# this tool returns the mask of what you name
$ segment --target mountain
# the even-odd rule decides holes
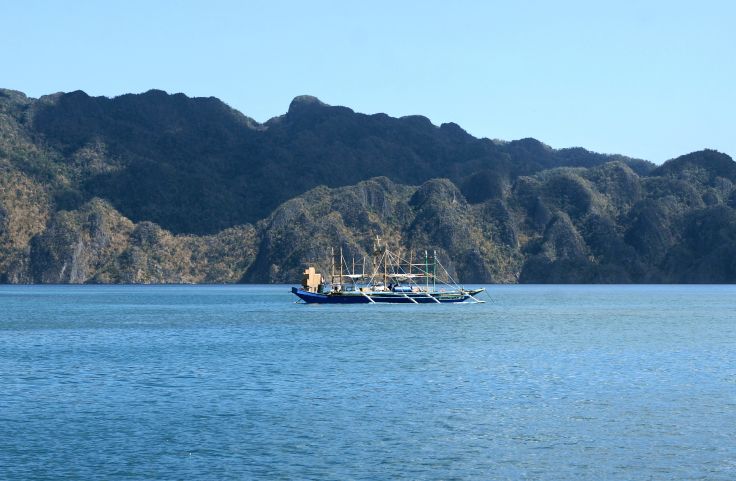
[[[213,98],[192,98],[155,91],[106,99],[75,92],[32,99],[17,91],[0,90],[0,282],[296,282],[307,259],[326,266],[329,248],[341,246],[349,257],[365,255],[377,234],[400,249],[436,250],[450,272],[468,282],[731,282],[736,281],[736,188],[736,163],[727,155],[709,150],[688,154],[658,166],[642,160],[594,153],[581,148],[555,150],[532,138],[509,142],[475,138],[453,123],[436,126],[421,116],[393,118],[383,114],[365,115],[306,96],[294,98],[286,114],[260,124]]]
[[[213,234],[224,228],[257,221],[269,215],[281,203],[319,185],[334,187],[350,185],[372,177],[385,176],[396,182],[415,185],[436,177],[447,178],[460,185],[471,199],[479,201],[494,191],[488,187],[507,184],[515,177],[562,165],[592,166],[617,158],[576,149],[554,150],[531,138],[504,144],[472,137],[455,124],[432,125],[428,119],[418,116],[392,118],[384,114],[360,115],[345,107],[332,107],[306,95],[293,99],[287,113],[261,125],[214,98],[190,98],[154,90],[139,95],[124,95],[116,98],[90,97],[80,91],[31,99],[17,92],[1,91],[0,98],[5,122],[34,147],[34,155],[22,156],[12,149],[8,152],[19,169],[45,181],[56,180],[50,191],[56,206],[71,210],[96,197],[107,199],[115,208],[135,222],[152,221],[176,233]]]

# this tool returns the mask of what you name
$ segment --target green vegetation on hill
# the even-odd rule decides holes
[[[344,107],[330,107],[309,96],[295,98],[286,114],[260,124],[213,98],[193,98],[156,91],[107,99],[75,92],[30,99],[16,91],[0,90],[0,282],[296,282],[306,260],[326,265],[330,247],[342,247],[348,257],[366,255],[376,234],[404,250],[436,250],[452,274],[467,282],[734,282],[736,275],[736,163],[726,155],[708,150],[685,155],[657,167],[645,161],[595,153],[579,148],[555,150],[533,139],[505,142],[474,138],[454,124],[433,125],[425,118],[358,114]]]

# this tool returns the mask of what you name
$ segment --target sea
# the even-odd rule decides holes
[[[489,285],[484,304],[440,305],[299,305],[287,286],[209,285],[201,286],[0,286],[0,480],[579,480],[736,480],[736,286]]]

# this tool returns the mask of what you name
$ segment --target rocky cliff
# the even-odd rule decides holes
[[[511,143],[474,138],[453,123],[436,127],[424,118],[358,114],[346,108],[328,106],[311,97],[295,98],[286,114],[260,125],[213,98],[197,99],[155,91],[111,99],[89,97],[80,92],[30,99],[18,92],[0,90],[0,282],[18,283],[296,282],[306,260],[327,265],[330,247],[342,247],[348,257],[365,255],[377,234],[399,250],[436,250],[450,272],[467,282],[734,282],[736,275],[736,163],[727,155],[707,150],[682,156],[657,167],[644,161],[589,152],[581,148],[554,150],[531,138]]]

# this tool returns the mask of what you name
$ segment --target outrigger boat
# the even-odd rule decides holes
[[[292,287],[291,292],[305,303],[340,304],[357,303],[370,304],[381,303],[424,304],[469,302],[476,303],[484,303],[474,296],[486,290],[484,288],[466,289],[457,284],[438,260],[435,251],[431,255],[425,250],[423,259],[419,258],[415,261],[413,251],[408,260],[380,245],[379,238],[367,272],[365,257],[359,264],[361,271],[357,272],[355,258],[349,266],[340,248],[339,255],[339,269],[335,267],[336,256],[333,248],[329,283],[324,282],[323,276],[312,266],[308,266],[304,272],[301,287]]]

